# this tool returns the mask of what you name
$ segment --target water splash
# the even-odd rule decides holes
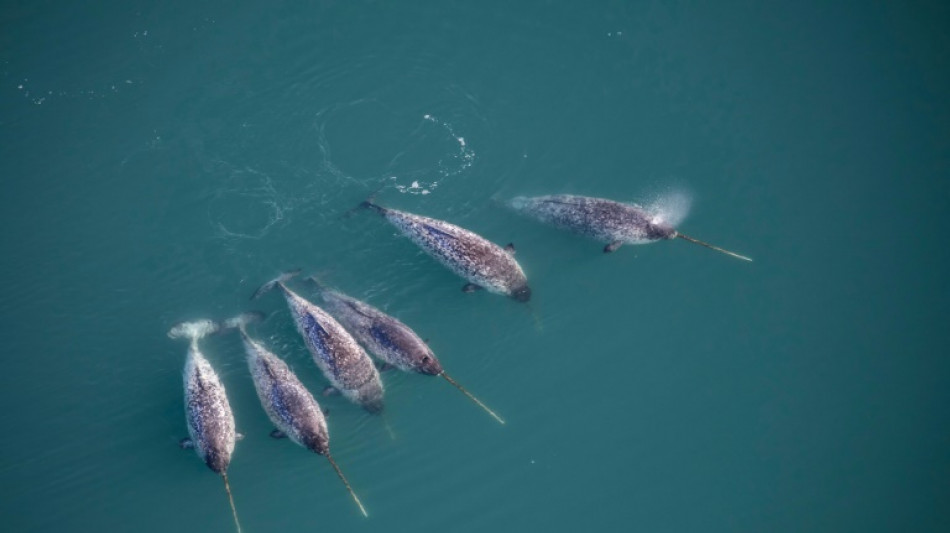
[[[437,179],[425,179],[419,176],[421,172],[417,171],[408,173],[412,181],[408,184],[398,183],[400,177],[396,175],[391,175],[387,177],[394,182],[393,187],[402,194],[429,195],[441,184],[444,179],[460,175],[474,164],[476,154],[466,141],[465,137],[458,134],[450,123],[439,119],[430,114],[426,114],[422,117],[425,122],[436,125],[451,137],[457,147],[456,151],[438,159],[436,165]],[[399,158],[400,153],[390,164],[394,165]]]
[[[646,207],[647,211],[651,214],[653,223],[667,225],[672,227],[676,227],[685,219],[688,214],[692,204],[692,195],[684,191],[672,191],[659,195]]]
[[[413,180],[410,185],[402,185],[395,182],[393,186],[396,190],[402,193],[425,195],[431,194],[432,190],[438,187],[438,181],[434,181],[422,184],[417,180]],[[394,181],[398,180],[398,176],[390,176],[389,179]]]
[[[375,99],[359,99],[336,104],[318,111],[315,123],[317,145],[322,157],[319,171],[331,177],[343,188],[359,184],[364,188],[386,183],[400,193],[418,195],[431,195],[445,180],[465,173],[475,162],[476,154],[463,135],[457,132],[454,125],[429,113],[422,114],[421,120],[408,117]],[[352,134],[353,126],[361,121],[365,127],[377,128],[383,133],[375,132],[378,142],[361,145],[347,145],[347,137],[338,138],[333,126],[336,121],[343,121]],[[367,150],[367,160],[379,159],[382,154],[382,164],[376,169],[361,172],[352,170],[367,162],[354,160],[353,155]],[[344,156],[335,153],[334,147],[340,148]],[[359,142],[367,142],[359,136]]]
[[[450,157],[450,160],[456,164],[451,166],[444,160],[439,160],[440,174],[444,177],[448,177],[460,174],[473,165],[475,158],[475,153],[468,145],[464,137],[458,134],[450,123],[440,120],[429,114],[424,114],[423,119],[438,125],[444,129],[458,143],[458,152]]]

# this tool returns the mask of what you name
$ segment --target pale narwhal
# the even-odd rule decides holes
[[[247,362],[259,400],[266,413],[278,429],[271,435],[279,438],[285,436],[297,444],[326,457],[364,516],[368,516],[367,511],[330,453],[328,428],[325,417],[318,403],[284,361],[268,350],[259,342],[249,336],[246,329],[247,324],[262,319],[262,313],[246,313],[225,322],[225,327],[235,328],[239,331],[245,350]]]
[[[329,314],[321,308],[306,300],[287,287],[285,282],[298,274],[299,270],[285,273],[261,286],[251,298],[255,299],[272,288],[279,287],[285,298],[296,326],[315,362],[332,386],[349,400],[362,406],[366,411],[375,414],[382,412],[384,390],[378,371],[370,358],[356,340]]]
[[[308,278],[316,285],[328,311],[365,347],[385,363],[403,371],[442,377],[482,408],[500,423],[506,423],[503,419],[463,387],[445,372],[439,360],[426,342],[422,339],[409,327],[399,320],[364,302],[337,291],[327,288],[314,277]]]
[[[515,248],[510,244],[503,248],[468,230],[444,221],[384,207],[367,200],[359,206],[374,210],[423,250],[468,282],[462,289],[468,293],[482,288],[493,293],[506,295],[520,302],[530,301],[531,293],[524,271],[513,256]]]
[[[666,216],[662,209],[648,208],[633,204],[627,204],[607,199],[573,195],[550,195],[534,197],[515,197],[508,204],[515,210],[538,220],[607,243],[603,251],[610,254],[624,244],[640,244],[680,238],[746,261],[752,261],[751,258],[718,247],[678,232],[673,226],[677,222]]]
[[[198,347],[198,340],[219,330],[219,325],[210,320],[199,320],[192,322],[183,322],[173,327],[167,334],[172,338],[185,338],[189,340],[189,347],[183,371],[185,410],[189,438],[181,442],[182,447],[193,447],[199,456],[211,470],[222,476],[237,531],[242,532],[230,487],[227,472],[237,437],[234,417],[223,386],[218,376]]]

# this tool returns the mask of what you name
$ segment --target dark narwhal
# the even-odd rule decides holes
[[[205,336],[216,332],[219,328],[217,324],[209,320],[179,323],[168,332],[168,337],[189,339],[190,343],[184,369],[184,386],[185,412],[190,441],[183,441],[183,447],[191,446],[211,470],[222,476],[238,533],[241,529],[230,488],[227,473],[236,440],[235,420],[226,395],[225,389],[216,373],[198,347],[198,340]]]
[[[444,221],[387,208],[365,201],[359,206],[375,210],[417,245],[459,276],[470,282],[462,289],[468,293],[480,288],[494,293],[503,294],[521,302],[526,302],[532,297],[524,272],[513,256],[513,245],[503,248],[470,231]]]
[[[327,458],[365,517],[369,515],[330,453],[328,429],[324,415],[318,403],[290,369],[287,364],[247,334],[246,325],[261,318],[261,313],[246,313],[225,322],[225,327],[239,329],[245,350],[247,362],[259,400],[271,421],[277,426],[277,431],[271,435],[285,436],[297,444]]]
[[[253,300],[276,286],[280,288],[286,300],[297,328],[318,367],[334,387],[350,400],[360,405],[373,415],[383,411],[383,386],[378,372],[372,361],[359,344],[335,319],[319,307],[304,299],[286,286],[285,282],[300,272],[298,270],[282,274],[277,278],[266,283],[252,296]]]
[[[310,280],[316,284],[326,307],[352,335],[372,353],[384,362],[403,371],[420,373],[426,375],[441,376],[486,411],[500,423],[505,424],[504,420],[459,384],[446,373],[430,347],[409,327],[397,319],[364,302],[325,287],[315,278],[311,277]]]
[[[604,249],[605,253],[613,252],[623,244],[638,244],[680,238],[712,249],[742,260],[752,261],[751,258],[723,249],[685,235],[674,229],[670,221],[664,220],[663,214],[634,204],[627,204],[605,199],[572,195],[551,195],[535,197],[515,197],[508,204],[517,211],[544,222],[608,243]]]

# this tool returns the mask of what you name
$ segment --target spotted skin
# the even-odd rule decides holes
[[[512,255],[503,248],[472,232],[444,221],[379,206],[368,202],[363,204],[379,212],[383,217],[425,251],[462,278],[491,292],[506,295],[521,301],[526,301],[531,297],[524,272]]]
[[[269,418],[280,431],[294,442],[319,454],[326,456],[329,452],[329,436],[325,417],[318,403],[284,361],[268,350],[260,343],[248,336],[242,327],[241,336],[245,349],[247,362],[259,399]]]
[[[572,195],[552,195],[535,197],[517,197],[511,200],[510,204],[515,210],[543,222],[607,243],[642,244],[676,237],[677,233],[674,229],[655,220],[655,216],[640,206],[604,199]]]
[[[380,413],[383,408],[383,387],[379,374],[372,361],[360,345],[334,318],[319,307],[302,298],[282,283],[278,284],[285,297],[298,330],[305,342],[315,362],[332,385],[350,400],[358,404],[371,413]]]
[[[328,311],[333,314],[358,341],[381,360],[404,371],[415,372],[430,375],[442,374],[442,368],[437,358],[429,347],[413,330],[397,319],[364,302],[330,289],[321,288],[321,295]]]
[[[228,468],[235,445],[236,437],[234,417],[225,393],[225,389],[211,365],[198,348],[197,341],[193,340],[190,346],[184,368],[185,414],[190,439],[196,452],[211,470],[222,475]]]

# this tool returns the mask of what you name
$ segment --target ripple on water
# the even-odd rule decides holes
[[[225,162],[219,162],[215,173],[220,173],[219,181],[220,185],[209,202],[208,207],[209,221],[221,237],[260,239],[283,220],[285,215],[284,201],[274,186],[272,178],[267,174],[249,167],[237,168]]]
[[[316,124],[319,148],[324,157],[323,167],[333,175],[343,180],[366,186],[390,186],[404,194],[428,195],[449,179],[463,176],[476,160],[476,152],[462,134],[458,133],[452,124],[431,113],[414,114],[406,110],[397,110],[376,99],[360,99],[327,107],[318,113]]]

